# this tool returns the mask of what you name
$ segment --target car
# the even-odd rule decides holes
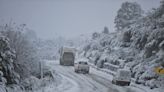
[[[89,67],[88,62],[84,61],[80,61],[74,64],[74,69],[76,73],[81,73],[79,72],[85,73],[89,73]]]
[[[112,83],[118,85],[125,86],[129,86],[131,81],[131,71],[127,69],[118,69],[112,80]]]

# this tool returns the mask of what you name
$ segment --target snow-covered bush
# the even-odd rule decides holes
[[[102,68],[103,68],[105,62],[107,62],[107,54],[103,53],[105,54],[102,54],[97,62],[96,66],[97,64],[97,67]]]
[[[99,33],[95,32],[92,34],[92,39],[95,39],[99,37],[101,35]]]
[[[19,83],[19,79],[20,79],[19,75],[15,72],[14,63],[15,57],[16,59],[14,51],[12,50],[10,46],[9,39],[7,39],[7,37],[1,35],[3,34],[0,34],[0,68],[1,66],[0,73],[0,82],[4,84],[7,82],[7,84],[12,84],[16,83],[15,84]]]
[[[37,78],[36,78],[40,72],[39,69],[39,63],[38,50],[36,47],[36,36],[33,31],[26,28],[25,29],[25,25],[19,25],[21,26],[13,25],[6,25],[4,26],[0,26],[0,86],[1,84],[0,89],[3,92],[7,91],[10,92],[25,92],[22,90],[25,90],[24,87],[31,85],[32,88],[36,89],[41,85],[38,81],[40,80]],[[24,82],[25,84],[25,80],[23,79],[29,79],[30,81],[24,85],[20,85],[20,82]],[[33,78],[31,77],[32,75],[33,77]]]
[[[30,37],[32,36],[28,31],[32,32],[30,31],[32,30],[30,30],[26,28],[25,29],[25,24],[22,24],[18,26],[16,25],[10,25],[10,26],[6,24],[5,26],[1,26],[3,30],[0,30],[0,33],[5,36],[8,37],[9,41],[8,41],[11,48],[12,49],[15,51],[15,59],[13,61],[15,69],[16,72],[20,74],[21,79],[23,79],[30,76],[31,75],[37,75],[39,68],[39,63],[38,54],[35,43],[34,43],[36,39],[31,39],[33,38],[37,38],[35,37]],[[33,31],[32,34],[34,33]]]
[[[41,85],[41,81],[37,78],[33,76],[29,76],[31,77],[25,79],[21,84],[23,87],[24,85],[25,90],[34,90],[39,89],[37,88]]]
[[[6,91],[9,92],[25,92],[25,91],[24,87],[16,84],[10,84],[12,85],[9,85],[6,87]],[[3,92],[3,91],[2,90],[2,92]]]

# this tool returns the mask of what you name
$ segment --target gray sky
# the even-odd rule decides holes
[[[114,31],[114,19],[116,15],[117,11],[120,7],[122,2],[127,1],[135,1],[139,3],[144,10],[149,10],[154,7],[158,7],[160,3],[159,4],[160,0],[0,0],[0,23],[6,23],[10,21],[11,19],[18,24],[23,23],[27,24],[27,27],[36,31],[36,32],[39,37],[47,39],[48,38],[54,38],[58,36],[62,36],[67,38],[74,37],[75,37],[81,34],[87,34],[91,33],[95,31],[99,32],[102,31],[103,27],[106,26],[108,27],[110,31]]]

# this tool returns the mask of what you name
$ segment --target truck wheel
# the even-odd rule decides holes
[[[80,71],[76,70],[74,71],[77,73]]]
[[[60,61],[60,65],[63,65],[62,61],[61,63]]]
[[[119,85],[118,81],[116,80],[114,83],[117,85]]]
[[[114,81],[112,79],[112,84],[114,84]]]
[[[127,85],[128,87],[130,84],[130,82],[128,82]]]

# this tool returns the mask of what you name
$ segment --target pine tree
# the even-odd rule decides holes
[[[104,27],[104,29],[102,33],[106,34],[110,34],[109,33],[108,27]]]
[[[117,29],[117,31],[123,30],[124,28],[130,26],[128,25],[132,24],[142,16],[143,10],[142,10],[140,5],[135,2],[124,2],[119,10],[118,9],[117,16],[115,18],[115,22],[116,26],[115,26]]]

